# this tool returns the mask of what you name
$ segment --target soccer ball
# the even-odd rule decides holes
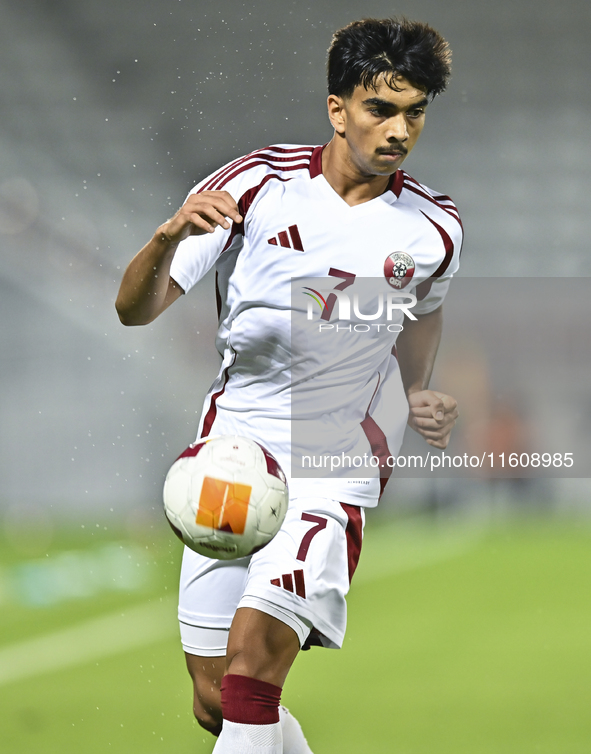
[[[243,437],[227,435],[200,440],[188,447],[173,464],[166,477],[163,494],[165,514],[174,532],[188,547],[201,554],[214,559],[229,560],[247,556],[262,548],[277,534],[284,520],[288,506],[288,493],[285,475],[274,457],[258,443]]]

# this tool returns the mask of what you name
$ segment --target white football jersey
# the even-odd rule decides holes
[[[275,455],[290,479],[291,496],[321,495],[323,486],[330,498],[358,505],[375,506],[390,471],[384,459],[399,450],[408,412],[395,357],[395,342],[404,311],[387,305],[393,301],[406,301],[415,316],[431,312],[441,304],[458,265],[463,233],[457,209],[449,197],[432,192],[399,169],[392,177],[386,192],[370,201],[351,207],[337,194],[321,173],[322,146],[277,145],[261,149],[234,161],[199,183],[191,193],[209,190],[225,190],[236,200],[244,222],[200,236],[191,236],[178,245],[169,274],[187,292],[215,264],[219,322],[217,346],[222,358],[221,370],[205,400],[198,437],[234,433],[259,441]],[[353,453],[381,459],[381,468],[365,468],[363,478],[347,478],[315,469],[314,479],[305,477],[306,461],[296,470],[293,459],[306,455]],[[376,297],[370,308],[359,302],[360,283],[369,277]],[[293,426],[303,422],[304,431],[291,433]]]

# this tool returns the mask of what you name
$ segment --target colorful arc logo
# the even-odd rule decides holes
[[[322,313],[325,310],[327,305],[326,301],[320,292],[319,292],[314,289],[308,287],[304,287],[304,293],[313,299],[319,306]]]

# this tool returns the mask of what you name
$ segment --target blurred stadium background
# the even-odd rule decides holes
[[[226,1],[213,3],[67,0],[0,2],[0,60],[4,71],[0,139],[0,285],[2,388],[0,403],[0,740],[6,752],[210,752],[212,743],[191,720],[190,690],[176,638],[175,597],[179,552],[160,515],[161,479],[174,457],[193,439],[204,393],[217,369],[213,286],[210,278],[149,328],[121,328],[112,307],[123,268],[200,177],[234,157],[271,142],[321,143],[331,137],[325,113],[324,60],[332,30],[358,17],[400,14],[429,21],[449,39],[454,52],[454,75],[448,94],[432,105],[422,142],[405,166],[418,180],[449,193],[459,205],[467,231],[461,278],[544,277],[545,323],[526,350],[506,320],[491,328],[490,308],[471,308],[468,326],[446,336],[436,378],[441,389],[453,384],[466,409],[457,434],[467,443],[495,435],[495,447],[530,447],[542,436],[563,451],[591,446],[588,335],[591,266],[586,181],[591,166],[588,38],[591,8],[584,2],[383,2]],[[367,545],[350,601],[352,624],[342,653],[313,651],[300,659],[284,697],[302,721],[315,751],[586,754],[589,750],[591,613],[589,605],[590,473],[570,479],[396,479],[368,528]]]

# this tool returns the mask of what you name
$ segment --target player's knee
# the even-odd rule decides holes
[[[239,608],[234,619],[227,651],[227,674],[245,676],[267,682],[279,687],[283,686],[288,672],[300,648],[299,640],[295,630],[281,621],[256,609],[246,608]]]

